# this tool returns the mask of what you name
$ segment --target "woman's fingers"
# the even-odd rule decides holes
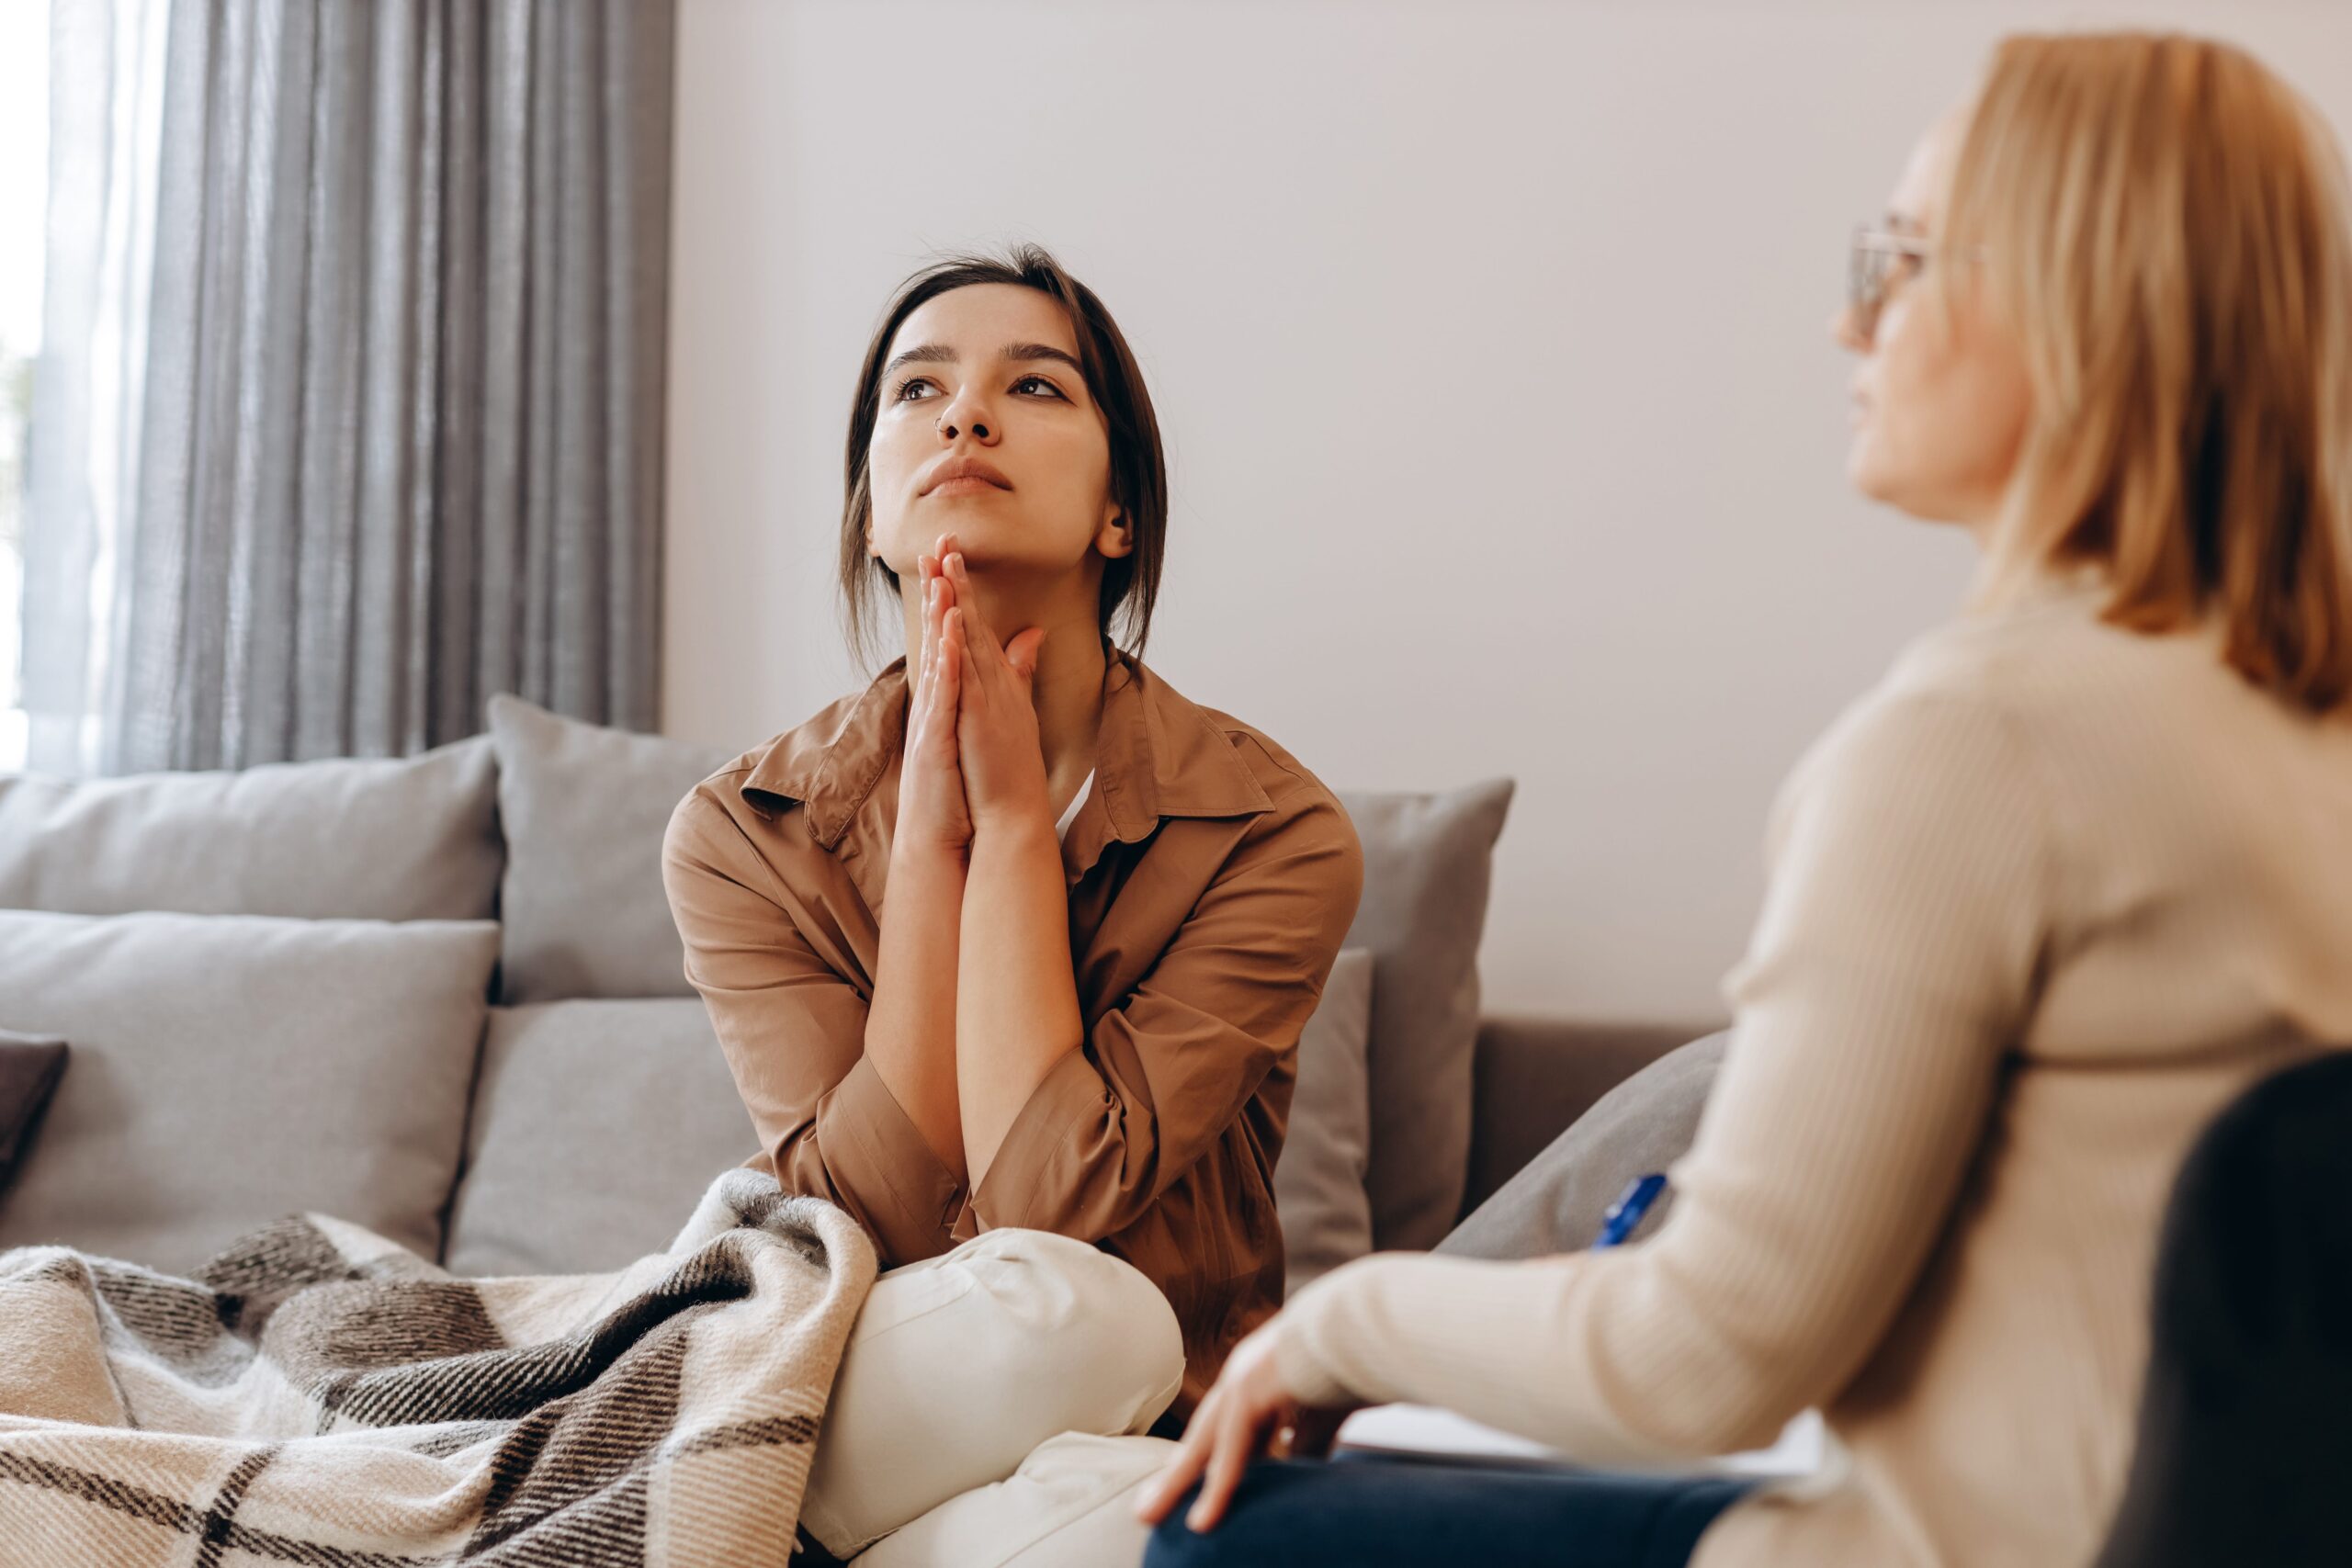
[[[1136,1514],[1143,1522],[1156,1525],[1167,1516],[1179,1497],[1201,1476],[1207,1463],[1220,1405],[1217,1391],[1213,1389],[1198,1408],[1167,1463],[1138,1497]]]
[[[1197,1533],[1205,1533],[1221,1522],[1231,1497],[1256,1450],[1260,1417],[1238,1399],[1231,1404],[1219,1424],[1200,1490],[1186,1516],[1187,1528]]]
[[[919,681],[927,681],[932,669],[936,637],[937,608],[935,586],[926,579],[922,588],[921,616],[921,633],[918,653],[917,673]]]
[[[974,654],[992,663],[1002,658],[1003,651],[984,617],[977,617],[974,628],[967,634]],[[946,580],[956,592],[959,603],[972,603],[966,561],[959,549],[942,558]]]
[[[933,557],[918,556],[919,615],[921,626],[918,649],[913,671],[919,696],[928,681],[933,668],[937,632],[937,576]]]
[[[1038,651],[1046,635],[1044,627],[1026,627],[1007,642],[1001,642],[985,617],[975,617],[967,625],[966,642],[973,663],[967,668],[967,674],[977,678],[983,672],[1010,674],[1023,694],[1030,690]],[[945,555],[942,560],[943,581],[959,604],[973,603],[966,561],[960,550]]]
[[[955,747],[956,722],[960,697],[961,677],[958,660],[945,658],[936,659],[932,681],[936,689],[932,705],[934,722],[939,726],[952,758]]]
[[[1029,691],[1033,683],[1039,650],[1046,634],[1043,627],[1031,626],[1016,634],[1004,648],[1007,669],[1015,678],[1023,692]]]
[[[944,613],[939,658],[942,667],[956,671],[959,690],[967,684],[966,678],[973,672],[970,659],[968,623],[960,605],[949,607]],[[977,699],[980,694],[977,686],[971,686],[972,694]]]
[[[969,702],[977,714],[985,714],[989,706],[989,690],[985,671],[979,660],[975,626],[982,628],[978,635],[985,635],[985,623],[977,617],[967,619],[959,607],[956,613],[958,626],[956,641],[960,677],[969,695]]]
[[[915,678],[918,696],[927,689],[940,665],[939,651],[945,615],[955,603],[954,591],[941,573],[936,557],[920,556],[917,568],[922,583],[922,632]]]

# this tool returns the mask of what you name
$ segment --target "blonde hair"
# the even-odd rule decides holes
[[[2211,609],[2225,621],[2227,660],[2252,682],[2314,712],[2332,712],[2352,696],[2352,213],[2342,160],[2319,115],[2277,76],[2241,50],[2184,36],[2011,36],[1998,47],[1956,162],[1942,245],[2022,344],[2035,401],[2004,514],[1993,532],[1986,590],[1996,599],[2041,570],[2092,561],[2112,588],[2106,620],[2148,633],[2178,629]]]

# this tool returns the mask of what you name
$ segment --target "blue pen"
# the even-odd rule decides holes
[[[1631,1182],[1605,1213],[1599,1235],[1593,1245],[1595,1249],[1613,1247],[1623,1242],[1632,1234],[1666,1187],[1668,1179],[1664,1174],[1651,1173],[1640,1177]]]

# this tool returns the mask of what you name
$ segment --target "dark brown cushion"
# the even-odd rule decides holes
[[[68,1047],[64,1040],[0,1031],[0,1189],[6,1187],[28,1151],[34,1134],[67,1064]]]

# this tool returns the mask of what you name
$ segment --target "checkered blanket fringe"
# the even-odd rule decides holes
[[[713,1568],[786,1562],[829,1387],[876,1264],[870,1242],[849,1216],[822,1201],[780,1195],[771,1177],[736,1169],[717,1179],[671,1249],[613,1274],[460,1280],[373,1234],[316,1214],[278,1223],[233,1246],[187,1280],[53,1247],[0,1253],[0,1563],[8,1567],[404,1568],[449,1562],[515,1568]]]

